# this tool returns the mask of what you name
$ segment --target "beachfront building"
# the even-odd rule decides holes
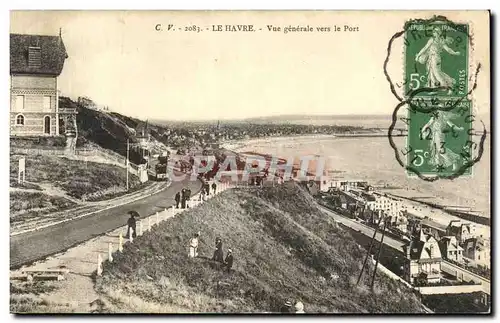
[[[447,227],[437,222],[427,218],[425,218],[420,221],[420,228],[423,233],[426,234],[432,235],[436,240],[440,241],[442,237],[447,236],[448,236],[447,231]]]
[[[65,128],[64,123],[76,123],[76,112],[73,108],[65,111],[59,108],[59,100],[58,77],[62,72],[65,60],[68,56],[61,36],[30,35],[22,34],[10,34],[10,133],[14,136],[55,136],[60,134],[60,130]]]
[[[406,203],[405,205],[402,200],[388,195],[375,192],[365,193],[362,195],[366,200],[366,204],[369,209],[373,211],[381,211],[388,216],[390,216],[394,220],[405,217],[405,212],[407,209]],[[369,200],[368,196],[373,196]],[[404,220],[400,221],[403,222]]]
[[[463,256],[468,260],[471,265],[481,266],[487,268],[491,268],[490,259],[490,246],[488,240],[481,238],[470,238],[465,241],[463,245]]]
[[[463,248],[459,245],[457,240],[455,236],[444,236],[439,242],[439,244],[443,258],[456,262],[461,263],[463,262]]]
[[[404,274],[407,281],[413,284],[417,281],[422,281],[426,283],[438,283],[441,278],[441,267],[442,257],[438,242],[433,236],[425,234],[421,232],[420,236],[413,239],[406,245],[404,246],[406,255],[406,261],[404,267]]]
[[[476,228],[476,224],[468,222],[464,222],[460,220],[451,220],[446,230],[446,235],[452,236],[456,237],[459,244],[463,244],[466,240],[477,237]]]

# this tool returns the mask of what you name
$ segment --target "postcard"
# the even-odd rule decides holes
[[[296,315],[321,314],[491,314],[491,105],[490,11],[54,11],[10,11],[10,312],[17,314],[63,313],[262,314]]]

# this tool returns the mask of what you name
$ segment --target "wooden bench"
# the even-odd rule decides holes
[[[29,269],[22,271],[22,275],[26,277],[26,280],[30,282],[36,279],[41,280],[55,280],[60,281],[65,279],[64,275],[69,273],[69,269]]]

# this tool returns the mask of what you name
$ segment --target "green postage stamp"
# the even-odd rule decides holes
[[[407,144],[408,158],[407,162],[411,176],[418,172],[422,175],[436,175],[440,177],[449,177],[459,173],[463,175],[471,175],[470,163],[474,144],[472,140],[472,125],[473,117],[471,113],[471,100],[453,101],[445,100],[438,98],[434,98],[419,102],[420,106],[426,105],[431,112],[423,112],[410,106],[409,113],[408,133]],[[443,107],[449,106],[447,102],[453,102],[452,109],[447,110]]]
[[[469,41],[468,26],[464,24],[453,24],[448,22],[436,21],[434,22],[408,22],[406,26],[405,45],[405,79],[407,95],[424,96],[466,96],[468,89],[468,53]]]
[[[468,89],[468,53],[469,41],[468,26],[464,24],[454,24],[447,21],[413,21],[407,23],[405,39],[405,92],[409,107],[408,112],[407,162],[409,175],[432,175],[444,178],[471,174],[472,124],[473,119],[471,101],[467,99]]]

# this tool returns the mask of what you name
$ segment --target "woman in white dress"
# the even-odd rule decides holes
[[[455,134],[459,131],[463,131],[464,127],[458,127],[451,121],[452,113],[445,111],[437,111],[437,113],[433,114],[430,119],[421,131],[421,137],[425,140],[430,139],[429,150],[430,158],[428,162],[430,166],[437,166],[441,165],[441,167],[446,168],[452,166],[452,170],[456,170],[458,164],[461,158],[459,154],[446,147],[444,130],[449,126],[451,129],[450,133]]]
[[[443,87],[448,88],[448,93],[452,94],[452,88],[455,84],[456,81],[442,70],[441,59],[441,54],[444,50],[450,54],[456,56],[460,55],[460,52],[452,50],[449,46],[453,40],[451,37],[444,37],[442,29],[437,27],[433,29],[432,36],[427,43],[419,52],[416,56],[416,62],[426,65],[427,81],[426,86],[430,88]]]
[[[198,251],[199,239],[198,241],[200,234],[198,233],[196,233],[190,241],[189,250],[188,256],[191,258],[194,258],[198,256]]]

